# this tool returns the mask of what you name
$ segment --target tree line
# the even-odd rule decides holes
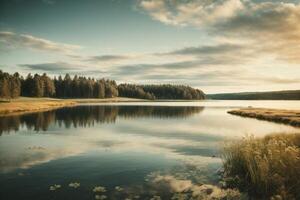
[[[191,86],[179,85],[164,84],[158,85],[146,85],[124,84],[120,84],[118,87],[120,97],[121,96],[126,97],[130,97],[148,99],[184,99],[188,100],[197,99],[205,99],[205,95],[201,90],[190,87]]]
[[[28,74],[25,78],[16,73],[12,75],[5,73],[0,70],[0,98],[8,98],[6,99],[16,98],[20,96],[33,97],[45,97],[68,98],[109,98],[118,96],[118,91],[116,82],[112,80],[108,80],[102,79],[98,80],[88,77],[79,76],[75,75],[72,79],[69,74],[66,74],[64,78],[60,77],[52,79],[45,73],[41,75],[37,74]]]
[[[118,95],[118,91],[116,82],[112,80],[106,80],[104,79],[96,80],[93,78],[74,75],[73,80],[70,75],[68,74],[67,73],[63,79],[60,75],[58,79],[54,78],[54,85],[56,89],[56,97],[65,98],[108,98],[117,97]]]
[[[16,98],[20,96],[33,97],[44,97],[67,98],[110,98],[119,96],[124,97],[147,99],[153,100],[156,99],[204,99],[205,97],[204,93],[200,90],[188,86],[180,85],[172,85],[168,84],[158,85],[146,85],[124,84],[117,85],[114,80],[104,79],[96,79],[88,77],[74,75],[73,78],[67,73],[64,77],[60,76],[51,78],[45,73],[41,75],[37,74],[28,74],[25,78],[17,73],[11,74],[0,71],[0,98],[5,98],[7,99]]]
[[[20,96],[21,92],[21,79],[19,74],[17,73],[12,74],[14,75],[7,74],[9,73],[3,73],[0,69],[0,97],[5,98],[15,98]]]

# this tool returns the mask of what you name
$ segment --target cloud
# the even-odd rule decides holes
[[[187,2],[178,0],[171,1],[165,0],[140,0],[139,7],[148,13],[152,18],[168,25],[181,26],[194,26],[209,34],[212,40],[220,40],[248,42],[247,47],[250,50],[256,51],[259,56],[261,53],[273,55],[275,59],[290,62],[300,63],[300,6],[299,2],[290,0],[282,1],[274,1],[234,0],[192,0]],[[196,53],[200,50],[202,54],[205,53],[205,49],[193,48],[188,48],[183,51],[173,53]],[[208,51],[214,49],[207,48]]]
[[[31,64],[21,64],[18,66],[25,67],[31,70],[39,70],[49,72],[56,72],[65,71],[78,70],[81,68],[78,66],[67,63],[61,62],[56,62],[54,63],[49,63]]]
[[[19,64],[18,66],[28,71],[36,71],[45,72],[49,74],[56,75],[63,75],[67,73],[70,75],[91,76],[97,78],[106,78],[108,77],[108,73],[104,70],[100,69],[97,69],[97,67],[93,66],[78,64],[69,63],[65,62],[55,62],[51,63],[47,63],[27,64]]]
[[[204,46],[192,47],[188,47],[173,51],[162,54],[163,55],[203,55],[220,54],[220,53],[222,54],[230,52],[230,53],[235,52],[237,52],[243,50],[245,47],[241,45],[235,44],[217,44],[219,45]]]
[[[209,23],[226,18],[232,17],[237,12],[243,8],[243,3],[239,0],[211,0],[213,1],[205,0],[184,1],[176,0],[172,1],[164,0],[141,0],[139,3],[139,7],[149,13],[152,18],[156,20],[160,21],[166,24],[183,26],[190,25],[195,25],[197,26]]]
[[[99,56],[90,56],[92,57],[88,58],[88,61],[96,62],[100,62],[115,61],[125,60],[131,58],[130,56],[124,55],[103,55]]]
[[[219,65],[225,65],[229,64],[233,65],[240,64],[244,64],[250,62],[257,53],[257,49],[253,50],[254,49],[249,49],[247,45],[245,44],[223,43],[213,45],[209,45],[193,47],[188,47],[168,52],[156,54],[162,56],[192,56],[195,58],[195,62],[199,64],[214,65],[212,64]]]
[[[0,31],[0,43],[6,44],[8,48],[27,48],[35,50],[51,52],[68,53],[70,53],[81,48],[80,46],[60,43],[55,42],[41,38],[35,37],[31,35],[22,34],[18,34],[13,32],[6,32],[2,31],[1,33]]]
[[[264,52],[275,55],[277,59],[283,60],[289,62],[293,62],[300,63],[300,6],[300,4],[271,2],[255,3],[251,3],[249,4],[244,12],[229,19],[224,22],[218,22],[210,29],[216,36],[221,32],[228,38],[236,38],[252,40],[256,47],[260,52]]]
[[[111,78],[116,80],[119,82],[145,83],[158,83],[185,84],[201,88],[205,86],[242,86],[247,87],[259,84],[270,85],[279,85],[300,84],[299,79],[294,76],[281,75],[274,70],[276,72],[268,73],[258,72],[258,68],[254,67],[244,66],[236,61],[222,58],[222,56],[218,56],[217,58],[200,59],[191,61],[154,64],[121,65],[105,72]]]

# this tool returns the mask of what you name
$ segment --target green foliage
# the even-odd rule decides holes
[[[137,85],[131,84],[120,84],[118,87],[119,95],[123,97],[138,98],[143,99],[147,99],[154,100],[155,98],[155,97],[152,93],[146,92],[145,92],[143,88]]]
[[[172,85],[168,84],[156,85],[142,85],[126,84],[122,84],[118,86],[118,87],[120,94],[120,96],[126,97],[130,97],[148,99],[183,99],[187,100],[200,99],[205,99],[205,96],[203,92],[197,89],[192,88],[192,87],[181,85]]]
[[[259,198],[284,199],[300,199],[299,193],[300,189],[300,134],[279,134],[275,135],[271,135],[261,139],[257,139],[253,137],[247,137],[240,141],[225,146],[223,155],[224,163],[224,179],[228,187],[236,187],[243,191],[247,192],[252,196]]]
[[[21,88],[21,80],[18,73],[16,73],[13,75],[7,74],[9,73],[3,73],[0,69],[0,97],[2,98],[6,98],[10,99],[11,98],[15,98],[20,96]]]
[[[56,97],[61,98],[106,98],[117,97],[118,95],[118,91],[116,82],[111,80],[106,80],[102,79],[98,80],[92,79],[94,78],[78,77],[76,74],[73,79],[67,73],[63,80],[61,76],[59,76],[57,80],[55,77],[54,82],[54,83],[56,90]]]
[[[145,85],[121,84],[118,86],[114,80],[102,79],[96,80],[93,78],[75,75],[73,78],[67,73],[64,78],[60,77],[52,79],[45,74],[41,75],[37,74],[34,75],[28,74],[26,78],[20,77],[18,73],[11,75],[0,71],[0,98],[15,98],[21,95],[31,97],[46,97],[69,98],[110,98],[119,96],[124,97],[147,99],[151,100],[158,99],[184,99],[188,100],[197,99],[204,99],[205,97],[204,93],[200,90],[188,86],[180,85],[172,85],[168,84],[160,85]]]
[[[161,84],[163,85],[141,85],[145,92],[151,93],[158,99],[184,99],[188,100],[197,99],[205,99],[205,95],[204,94],[201,90],[195,89],[189,86],[179,85]]]
[[[53,80],[44,73],[42,76],[36,74],[32,77],[31,73],[30,75],[29,73],[27,77],[25,80],[22,80],[22,96],[39,97],[53,97],[55,93],[55,88]]]

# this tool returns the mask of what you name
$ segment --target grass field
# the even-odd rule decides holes
[[[228,111],[228,113],[245,117],[255,118],[257,119],[270,121],[274,122],[281,123],[297,127],[300,127],[300,110],[290,110],[274,109],[254,108],[243,108],[245,109],[234,110]]]
[[[43,98],[36,98],[20,97],[22,98],[12,99],[13,100],[1,99],[0,102],[0,115],[12,115],[16,114],[34,112],[47,110],[68,106],[74,106],[78,104],[88,103],[92,103],[125,102],[133,102],[144,101],[146,100],[136,99],[117,97],[117,98],[95,99],[65,99]]]
[[[0,115],[10,115],[23,113],[40,111],[52,109],[67,106],[71,106],[76,104],[77,103],[71,100],[64,100],[48,98],[27,98],[23,97],[18,99],[10,100],[4,100],[0,101]]]

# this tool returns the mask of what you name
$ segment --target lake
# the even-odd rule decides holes
[[[198,101],[188,102],[173,102],[110,103],[82,105],[37,113],[0,117],[0,182],[1,186],[0,199],[127,199],[172,199],[176,199],[180,189],[192,184],[218,184],[219,178],[218,171],[222,165],[219,151],[226,142],[239,139],[246,135],[252,134],[259,137],[272,133],[287,133],[300,131],[298,129],[284,125],[231,115],[226,113],[230,109],[249,106],[290,109],[300,109],[300,101]],[[97,186],[106,187],[97,189],[92,191]]]

